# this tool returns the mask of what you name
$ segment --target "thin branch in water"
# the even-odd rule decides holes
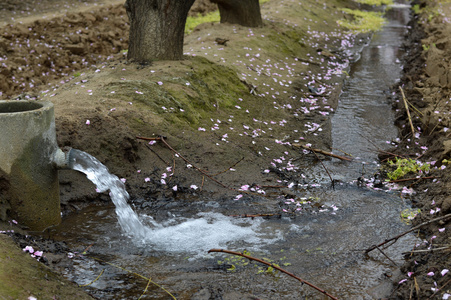
[[[379,148],[375,143],[365,136],[363,134],[359,133],[360,136],[365,139],[377,149],[377,151],[381,151],[383,150]]]
[[[378,247],[375,248],[378,250],[389,260],[396,266],[399,266],[387,255]]]
[[[430,220],[420,224],[396,236],[389,239],[387,239],[383,242],[377,245],[374,245],[365,250],[366,255],[367,254],[371,251],[391,241],[393,241],[395,242],[401,237],[424,226],[432,223],[438,221],[446,219],[451,217],[451,214],[447,214],[447,215]]]
[[[136,273],[124,268],[114,264],[106,261],[99,258],[94,257],[90,256],[92,258],[98,261],[100,261],[114,267],[135,275],[144,279],[153,284],[167,293],[172,299],[177,300],[175,296],[173,296],[170,292],[160,285],[151,280],[151,278],[148,278],[140,274]]]
[[[137,299],[140,300],[142,298],[147,291],[150,284],[152,282],[150,278],[149,281],[148,281],[146,286],[143,292],[139,298]]]
[[[328,170],[323,163],[319,158],[315,151],[312,148],[312,151],[315,155],[316,157],[319,161],[327,173],[331,181],[332,187],[334,190],[335,188],[335,184],[333,179]]]
[[[250,218],[261,217],[265,217],[276,216],[280,217],[282,215],[273,213],[266,214],[262,213],[263,214],[250,214],[234,215],[228,215],[231,217],[238,217],[245,218],[249,217]]]
[[[309,282],[304,280],[289,272],[281,268],[280,267],[270,263],[262,260],[239,252],[221,249],[211,249],[207,252],[209,253],[214,252],[222,252],[247,258],[247,259],[256,261],[269,266],[296,279],[301,282],[301,283],[306,284],[327,296],[332,299],[337,300],[339,300],[337,298],[331,295],[324,290],[323,290]]]
[[[420,181],[418,180],[434,179],[439,178],[441,177],[432,176],[429,176],[425,177],[409,178],[393,180],[387,181],[390,183],[395,183],[409,181],[417,180]]]
[[[340,159],[341,160],[350,161],[353,159],[346,157],[337,155],[323,150],[310,147],[300,144],[292,144],[293,147],[297,147],[301,148],[314,152],[320,153],[324,155],[329,156]]]
[[[92,243],[86,248],[85,249],[82,253],[83,255],[87,254],[87,251],[95,244],[93,243]]]
[[[351,154],[344,151],[340,149],[334,148],[333,147],[330,149],[336,150],[343,153],[344,154],[350,157],[354,157],[355,156]]]
[[[85,287],[90,285],[97,281],[103,273],[104,273],[105,269],[102,269],[101,273],[92,281],[90,283],[82,285],[79,285],[79,287]]]

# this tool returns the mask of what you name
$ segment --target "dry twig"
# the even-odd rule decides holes
[[[196,166],[177,151],[171,146],[167,143],[164,137],[150,138],[142,137],[138,136],[135,138],[145,140],[157,140],[162,142],[163,144],[187,163],[192,165],[194,169],[195,169],[216,183],[225,188],[234,190],[233,189],[225,185],[211,176],[205,171]]]
[[[446,282],[445,283],[445,284],[435,290],[435,292],[427,299],[430,300],[428,299],[433,299],[433,298],[436,294],[437,293],[442,290],[450,283],[451,283],[451,279]]]
[[[301,148],[315,152],[328,156],[329,156],[340,159],[341,160],[350,161],[353,159],[346,157],[337,155],[323,150],[310,147],[300,144],[292,144],[292,146]]]
[[[245,218],[250,217],[248,218],[262,217],[279,216],[279,217],[282,215],[273,213],[266,214],[262,213],[263,214],[249,214],[233,215],[228,215],[231,217],[238,217]]]
[[[451,250],[451,245],[449,245],[449,246],[437,248],[426,249],[420,250],[414,250],[407,252],[403,252],[402,255],[412,254],[419,253],[426,253],[431,252],[429,253],[440,251],[447,250]]]
[[[244,157],[243,157],[235,163],[233,165],[226,169],[222,171],[215,174],[212,175],[215,176],[216,176],[226,172],[233,168],[237,165],[242,161],[244,160]]]
[[[148,282],[143,294],[147,291],[150,282],[156,286],[166,292],[172,299],[176,300],[176,297],[173,295],[167,290],[162,286],[158,284],[151,280],[151,278],[148,278],[142,275],[129,270],[114,264],[101,259],[96,257],[90,257],[96,260],[107,264],[114,267],[135,275],[144,279]],[[99,276],[100,277],[101,273]]]
[[[440,177],[432,176],[428,176],[426,177],[409,178],[393,180],[387,181],[390,183],[395,183],[409,181],[418,180],[435,179]]]
[[[407,100],[405,96],[404,92],[401,86],[399,88],[401,92],[403,99],[408,118],[410,125],[413,137],[415,133],[414,128],[411,117],[409,109],[407,102]]]
[[[226,170],[223,171],[216,174],[210,174],[206,171],[198,167],[191,162],[167,143],[165,137],[161,136],[159,137],[151,138],[136,136],[137,139],[146,140],[160,141],[170,150],[177,156],[184,160],[187,163],[191,165],[195,169],[202,174],[202,183],[200,189],[202,190],[205,180],[205,176],[211,180],[221,186],[227,189],[245,194],[265,196],[260,194],[247,191],[243,191],[232,187],[227,186],[218,180],[212,177],[221,174],[229,170],[235,166],[242,161],[244,157],[235,163],[230,167]],[[167,165],[169,165],[169,163],[165,161],[154,151],[148,147],[151,150]],[[274,187],[286,187],[284,186],[271,186]],[[175,168],[175,160],[174,162],[174,170]]]
[[[395,263],[397,262],[395,262],[387,255],[378,247],[375,248],[378,250],[389,260],[396,266],[399,266]]]
[[[187,163],[192,165],[195,169],[210,179],[221,186],[228,189],[233,189],[225,185],[219,181],[215,179],[211,176],[205,171],[196,166],[168,144],[165,140],[164,138],[159,139],[164,143],[166,147],[167,147],[181,158]]]
[[[152,152],[162,161],[166,164],[164,165],[168,165],[170,164],[166,161],[157,153],[147,144],[145,146]]]

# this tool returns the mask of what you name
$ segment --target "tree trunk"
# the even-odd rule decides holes
[[[237,24],[248,27],[259,27],[263,25],[262,21],[260,9],[259,0],[210,0],[216,4],[217,2],[220,13],[220,23],[226,23]]]
[[[152,60],[178,60],[183,58],[183,50],[184,30],[187,17],[190,8],[195,0],[126,0],[125,6],[130,23],[128,59],[139,62],[149,62]]]

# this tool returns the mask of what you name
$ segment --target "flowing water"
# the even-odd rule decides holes
[[[134,244],[138,247],[143,245],[152,246],[152,249],[170,252],[195,253],[200,253],[216,247],[225,246],[235,240],[246,240],[249,247],[257,245],[273,243],[277,238],[271,239],[267,236],[263,239],[259,238],[258,229],[262,226],[259,220],[251,222],[247,220],[234,220],[218,213],[198,213],[196,218],[187,219],[183,218],[170,219],[165,222],[159,223],[155,222],[152,217],[142,216],[142,221],[128,203],[129,197],[124,184],[117,176],[110,174],[106,166],[88,153],[75,149],[71,149],[70,158],[72,169],[82,172],[95,184],[98,192],[108,191],[115,208],[116,215],[123,234],[129,237]]]
[[[117,176],[110,174],[106,166],[105,166],[94,157],[87,153],[76,149],[71,149],[69,158],[72,169],[84,173],[96,186],[98,192],[110,191],[110,196],[116,208],[115,211],[117,215],[119,223],[123,231],[131,236],[138,239],[143,239],[146,235],[146,229],[139,219],[138,216],[128,204],[129,196],[124,184]]]
[[[352,163],[335,160],[324,162],[334,178],[338,179],[335,189],[330,188],[329,179],[320,164],[310,166],[306,172],[313,174],[316,185],[307,185],[296,190],[299,196],[314,199],[316,204],[295,217],[259,219],[239,219],[227,217],[227,208],[218,201],[197,199],[196,207],[182,206],[169,212],[165,221],[156,222],[152,217],[135,213],[127,203],[128,195],[121,181],[90,155],[80,151],[74,153],[75,169],[84,173],[92,180],[100,191],[109,190],[115,207],[105,208],[91,207],[76,215],[71,216],[52,234],[54,238],[64,240],[72,247],[79,247],[81,253],[86,245],[93,244],[91,251],[96,257],[114,264],[120,268],[79,256],[75,256],[75,269],[65,272],[67,277],[81,284],[91,283],[104,268],[109,270],[89,285],[90,293],[104,299],[138,299],[149,280],[140,280],[136,274],[146,276],[177,294],[178,299],[188,299],[195,293],[194,299],[206,299],[220,293],[221,286],[228,289],[230,299],[244,299],[244,293],[260,295],[264,299],[321,299],[317,292],[279,274],[269,273],[257,265],[248,265],[243,261],[205,253],[212,248],[247,249],[256,257],[265,257],[295,273],[341,299],[371,299],[385,296],[390,287],[390,277],[398,268],[378,252],[366,257],[362,251],[377,242],[405,231],[409,227],[400,221],[399,213],[409,205],[399,192],[372,189],[355,185],[355,180],[362,175],[369,180],[377,169],[377,156],[368,148],[382,147],[390,140],[396,138],[391,107],[386,98],[386,91],[400,78],[401,66],[397,61],[402,55],[401,45],[409,15],[408,6],[398,5],[386,13],[390,21],[381,32],[375,34],[370,44],[362,51],[360,60],[352,66],[349,79],[340,98],[340,104],[332,120],[333,147],[360,156]],[[408,235],[384,251],[397,265],[402,263],[401,252],[411,250],[416,238]],[[146,294],[146,299],[169,299],[168,294],[154,285]],[[225,268],[236,269],[233,273],[225,272]],[[291,208],[289,201],[285,208]]]

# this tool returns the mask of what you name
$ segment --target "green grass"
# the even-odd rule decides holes
[[[418,162],[413,159],[404,159],[406,158],[401,159],[396,157],[396,161],[389,160],[388,163],[390,167],[396,168],[392,172],[388,172],[387,175],[390,180],[396,180],[404,177],[407,173],[412,173],[416,175],[421,172],[426,172],[426,173],[430,171],[430,164],[426,163],[422,164]]]
[[[393,0],[354,0],[354,1],[359,3],[364,4],[375,6],[387,5],[391,5],[393,4]]]
[[[196,27],[201,24],[206,23],[216,23],[220,21],[220,17],[219,10],[217,10],[204,15],[198,14],[197,16],[193,17],[188,17],[186,22],[185,29],[185,34],[190,34],[194,29]],[[261,4],[271,1],[269,0],[260,0],[259,3]]]
[[[407,208],[409,209],[404,209],[401,213],[401,219],[405,224],[410,225],[413,218],[414,219],[420,212],[421,214],[421,210],[417,208],[418,209],[411,208]]]
[[[385,20],[381,13],[375,12],[370,12],[358,10],[346,9],[342,9],[343,12],[351,16],[353,20],[339,20],[338,23],[342,26],[350,30],[361,32],[366,32],[377,31],[381,29],[384,24]]]
[[[206,23],[219,22],[220,20],[220,15],[218,10],[215,11],[207,14],[203,16],[199,14],[195,17],[188,17],[186,22],[185,29],[185,34],[187,34],[191,33],[194,29],[196,27],[201,24]]]

